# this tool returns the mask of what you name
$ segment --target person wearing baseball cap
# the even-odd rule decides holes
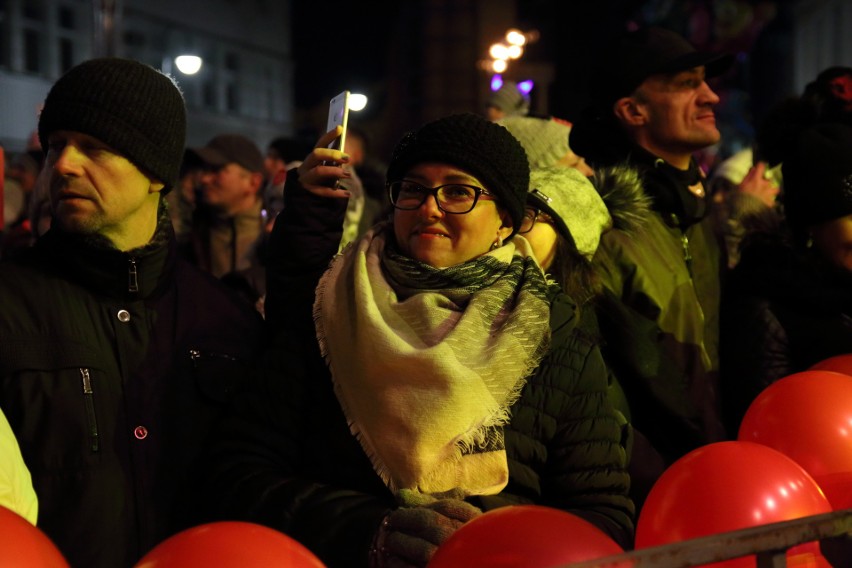
[[[46,96],[37,131],[47,159],[40,177],[49,188],[52,226],[32,247],[0,264],[0,404],[25,458],[38,500],[38,526],[57,546],[71,566],[110,568],[133,565],[141,556],[179,529],[177,517],[184,518],[179,498],[192,481],[187,474],[214,419],[234,391],[219,380],[222,376],[240,377],[255,354],[262,323],[258,315],[216,281],[178,258],[175,237],[163,196],[175,183],[184,151],[186,120],[183,96],[172,78],[136,60],[100,57],[78,64],[57,80]]]
[[[596,168],[625,162],[638,169],[653,212],[638,239],[617,230],[604,234],[594,260],[606,288],[623,303],[623,308],[603,315],[601,322],[607,343],[618,346],[622,355],[612,362],[630,401],[634,426],[648,438],[651,449],[634,454],[631,470],[634,500],[641,506],[646,493],[666,466],[698,446],[726,438],[718,407],[717,396],[721,252],[708,211],[711,200],[705,195],[704,176],[692,154],[720,141],[713,109],[720,99],[706,81],[725,72],[734,60],[729,55],[700,52],[678,33],[659,27],[646,27],[620,35],[604,50],[590,77],[592,104],[574,123],[570,146]]]
[[[203,147],[189,149],[205,166],[206,170],[201,179],[201,205],[195,210],[187,258],[201,268],[219,278],[229,274],[228,279],[236,278],[248,286],[248,298],[253,303],[261,297],[265,289],[262,256],[266,222],[261,193],[264,179],[264,158],[259,148],[251,139],[239,134],[227,133],[215,136]]]

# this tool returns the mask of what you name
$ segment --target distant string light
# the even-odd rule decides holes
[[[508,69],[509,61],[520,59],[524,53],[525,46],[538,40],[539,34],[537,30],[532,30],[525,32],[512,28],[507,31],[502,40],[491,45],[489,51],[490,61],[483,62],[483,67],[495,73],[503,73]]]

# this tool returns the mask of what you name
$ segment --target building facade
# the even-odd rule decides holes
[[[290,3],[286,1],[256,0],[185,0],[178,2],[163,0],[0,0],[0,142],[9,152],[23,150],[36,127],[39,108],[50,86],[64,72],[77,63],[101,55],[114,55],[136,59],[172,74],[185,94],[188,112],[188,145],[201,145],[214,135],[223,132],[238,132],[250,137],[262,147],[274,137],[292,134],[294,127],[293,65],[290,32]],[[174,57],[185,54],[198,55],[204,63],[196,75],[183,75],[174,64]]]

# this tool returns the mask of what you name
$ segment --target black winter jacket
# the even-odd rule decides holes
[[[173,233],[160,225],[160,243],[126,253],[51,229],[23,258],[0,265],[0,406],[8,417],[30,471],[39,500],[39,526],[58,546],[72,566],[114,568],[132,565],[141,555],[180,527],[177,520],[187,515],[176,510],[189,466],[217,415],[243,382],[244,366],[259,345],[261,318],[211,277],[176,259]]]
[[[281,247],[274,258],[295,260],[305,248],[321,253],[310,269],[277,271],[277,285],[269,290],[274,309],[269,315],[276,324],[275,348],[267,353],[256,391],[242,397],[235,413],[215,437],[206,466],[211,474],[207,502],[215,502],[210,518],[234,518],[267,524],[293,536],[314,551],[329,566],[366,566],[372,540],[384,515],[397,505],[348,426],[332,386],[329,370],[319,352],[310,308],[317,277],[333,253],[334,241],[318,226],[325,222],[332,231],[340,221],[327,214],[324,221],[303,213],[312,203],[329,213],[329,201],[290,189],[286,193],[288,202],[275,227],[272,244]],[[554,289],[551,316],[554,345],[511,410],[512,420],[505,428],[510,484],[498,495],[469,499],[485,510],[511,504],[534,503],[568,510],[594,523],[623,546],[632,546],[634,509],[627,493],[629,484],[621,426],[607,399],[607,372],[596,343],[578,328],[575,305],[566,297]],[[327,246],[301,244],[311,235],[326,240]],[[303,225],[309,216],[316,230],[307,231]],[[285,307],[287,297],[297,300],[289,312]]]
[[[736,433],[742,418],[751,402],[770,384],[790,374],[803,371],[823,360],[836,355],[852,353],[852,274],[829,266],[810,252],[793,248],[776,237],[757,238],[742,251],[742,258],[727,282],[722,307],[722,393],[723,409],[731,431]]]

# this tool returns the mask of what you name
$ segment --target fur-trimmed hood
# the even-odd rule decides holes
[[[635,168],[626,164],[619,164],[597,169],[593,177],[593,182],[608,210],[612,219],[612,229],[619,230],[632,235],[638,234],[643,226],[648,222],[653,214],[651,207],[652,200],[646,193],[643,188],[639,171]]]

